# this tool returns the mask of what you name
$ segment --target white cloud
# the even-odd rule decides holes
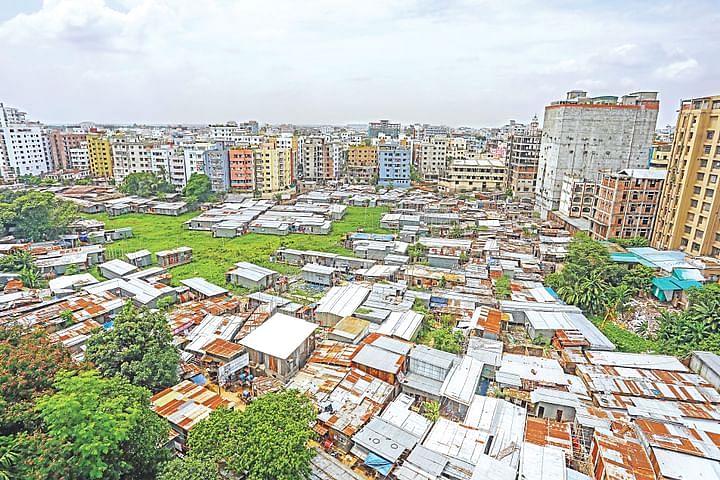
[[[700,64],[693,58],[688,58],[690,59],[673,62],[656,69],[654,73],[656,77],[669,80],[686,80],[695,78],[700,71]]]
[[[472,125],[498,124],[511,117],[521,120],[541,111],[544,105],[576,87],[601,90],[590,94],[623,94],[629,89],[659,89],[671,115],[679,97],[711,94],[719,67],[699,64],[693,59],[706,58],[719,47],[720,37],[703,35],[718,23],[707,13],[707,0],[684,5],[685,16],[668,0],[653,9],[631,3],[619,14],[610,3],[581,7],[570,0],[556,0],[539,5],[528,0],[487,1],[455,0],[363,0],[267,0],[260,2],[221,0],[46,0],[38,11],[18,15],[0,24],[0,64],[5,72],[0,77],[1,100],[27,109],[34,117],[48,121],[210,121],[251,118],[277,122],[340,122],[378,118]],[[681,78],[694,78],[693,84],[679,84]]]

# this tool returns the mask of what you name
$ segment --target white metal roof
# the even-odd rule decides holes
[[[483,363],[471,357],[466,355],[451,369],[442,386],[440,395],[463,405],[470,405],[475,395],[483,368]]]
[[[318,313],[327,313],[344,318],[352,314],[365,301],[371,290],[359,284],[348,284],[350,285],[332,287],[324,297],[319,301],[319,305],[316,311]]]
[[[520,477],[525,480],[566,480],[565,452],[561,448],[553,446],[540,446],[527,442],[523,442],[520,469]]]
[[[690,371],[675,357],[667,355],[638,354],[632,353],[595,351],[585,353],[590,364],[617,367],[622,367],[670,371],[683,372]]]
[[[193,290],[195,290],[206,296],[211,297],[228,293],[228,290],[209,282],[201,277],[194,277],[185,279],[180,282],[182,284]]]
[[[307,338],[311,336],[317,327],[317,325],[298,318],[281,313],[275,313],[274,315],[242,339],[239,343],[247,348],[281,359],[287,359]]]

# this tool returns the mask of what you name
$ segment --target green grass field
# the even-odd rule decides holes
[[[349,207],[343,220],[333,223],[332,233],[328,235],[314,235],[292,234],[284,236],[249,234],[231,239],[213,238],[210,232],[189,231],[182,224],[200,213],[193,212],[177,217],[169,217],[157,215],[133,214],[111,217],[106,214],[85,215],[104,222],[107,228],[132,227],[134,237],[106,245],[108,258],[117,258],[129,252],[146,249],[152,252],[186,246],[193,248],[193,262],[171,269],[174,284],[183,279],[198,276],[216,284],[229,287],[225,282],[225,274],[236,262],[247,261],[273,269],[282,273],[296,273],[299,268],[269,262],[269,256],[281,247],[322,251],[352,256],[351,251],[341,247],[340,240],[344,234],[360,230],[371,233],[390,233],[379,227],[380,219],[387,210],[383,207],[370,208],[358,207]]]

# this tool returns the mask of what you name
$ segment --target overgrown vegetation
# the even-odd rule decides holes
[[[139,173],[132,173],[125,177],[118,188],[119,191],[127,195],[135,195],[146,198],[158,196],[162,198],[165,194],[174,192],[175,188],[164,178],[150,172],[141,172]]]
[[[179,353],[173,343],[173,337],[169,328],[165,312],[160,310],[156,311],[139,310],[129,301],[114,321],[113,329],[98,329],[87,341],[86,360],[90,362],[106,377],[122,376],[134,385],[144,387],[155,393],[178,382],[177,367],[179,360]]]
[[[546,276],[546,284],[553,288],[564,302],[578,306],[589,316],[603,316],[614,321],[626,311],[629,300],[632,296],[646,294],[652,286],[653,270],[639,264],[629,269],[622,265],[613,262],[606,247],[600,243],[593,240],[585,234],[580,233],[574,237],[568,248],[568,253],[561,271]]]
[[[506,300],[511,298],[512,291],[511,290],[511,280],[507,275],[503,275],[495,280],[495,293],[497,298],[501,300]]]
[[[206,175],[197,173],[192,173],[185,186],[182,193],[188,203],[193,204],[202,203],[212,201],[217,197],[212,191],[210,178]]]
[[[59,200],[53,193],[33,191],[27,192],[19,192],[0,190],[0,231],[6,233],[12,233],[18,238],[36,241],[56,240],[60,234],[66,233],[68,224],[78,218],[77,207],[72,203],[67,201]]]
[[[438,318],[417,298],[413,306],[413,310],[423,315],[423,319],[421,328],[415,340],[418,343],[423,344],[436,349],[455,354],[459,353],[463,350],[464,336],[463,332],[454,330],[452,323],[452,318],[448,315],[443,315]]]
[[[655,337],[657,343],[667,352],[682,356],[694,350],[703,350],[715,352],[720,354],[720,284],[708,284],[700,288],[693,288],[688,291],[688,308],[681,312],[664,311],[658,319],[658,327]]]
[[[307,443],[314,435],[309,423],[315,418],[314,407],[309,399],[295,390],[268,394],[254,401],[244,412],[224,409],[217,409],[205,420],[196,425],[189,435],[189,454],[184,460],[176,459],[169,463],[159,480],[219,479],[218,471],[222,468],[228,478],[242,478],[250,480],[301,479],[310,475],[310,461],[315,454]]]
[[[648,239],[645,237],[632,237],[630,238],[613,238],[608,240],[611,242],[619,245],[624,248],[639,247],[645,247],[649,245]]]

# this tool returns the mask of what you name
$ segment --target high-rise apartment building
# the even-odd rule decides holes
[[[377,147],[370,145],[357,145],[349,147],[346,168],[346,176],[349,184],[356,184],[371,185],[376,183],[379,173]]]
[[[324,137],[320,136],[311,136],[303,139],[299,147],[298,154],[297,169],[298,179],[307,182],[324,182],[334,178],[333,162],[329,150],[328,144]]]
[[[255,173],[253,155],[254,157],[253,149],[238,147],[229,148],[228,154],[229,162],[230,188],[236,192],[252,193],[255,188]]]
[[[449,140],[444,137],[434,137],[424,141],[414,142],[413,146],[414,156],[414,162],[418,169],[420,174],[425,181],[430,181],[439,179],[440,175],[446,170],[448,161],[448,154]]]
[[[651,243],[655,247],[665,249],[681,249],[690,254],[720,257],[720,141],[720,96],[712,96],[681,101],[666,178]]]
[[[203,164],[204,174],[209,177],[211,184],[211,188],[213,192],[226,192],[230,187],[230,177],[228,157],[228,149],[224,147],[220,142],[203,152],[202,158]]]
[[[131,134],[119,133],[110,137],[110,142],[112,150],[113,165],[112,167],[114,180],[118,183],[122,182],[126,176],[134,173],[153,172],[152,151],[153,145],[145,140],[142,136]]]
[[[398,138],[400,134],[401,127],[400,123],[392,123],[387,120],[381,120],[377,122],[370,122],[368,129],[368,136],[371,138],[377,138],[381,134],[388,137],[394,138]]]
[[[590,220],[592,237],[597,240],[608,240],[616,238],[626,238],[640,237],[650,239],[656,215],[666,171],[658,169],[627,169],[616,173],[603,172],[597,187],[597,194],[592,216]]]
[[[254,162],[255,174],[254,178],[256,191],[262,195],[268,195],[277,193],[290,187],[293,182],[293,149],[281,147],[281,143],[277,142],[275,138],[254,149]]]
[[[51,130],[48,135],[53,170],[73,168],[81,168],[72,164],[70,160],[70,150],[80,148],[82,144],[86,145],[86,133],[66,132],[55,130]]]
[[[0,103],[0,179],[12,179],[21,175],[38,175],[48,172],[52,169],[48,140],[43,131],[43,126],[36,122],[27,121],[26,113]]]
[[[405,188],[410,187],[411,149],[407,146],[400,144],[383,144],[378,147],[378,166],[379,170],[378,185]]]
[[[540,145],[542,132],[539,127],[537,117],[534,117],[527,127],[514,132],[509,135],[508,150],[508,188],[513,192],[513,196],[518,199],[534,199],[540,150]]]
[[[87,135],[86,140],[87,144],[90,168],[90,174],[95,177],[113,178],[113,168],[112,147],[110,141],[104,133],[96,132],[92,132]]]
[[[586,181],[597,182],[600,170],[618,171],[629,168],[646,168],[657,119],[659,104],[656,92],[638,92],[618,97],[614,96],[588,97],[585,91],[570,91],[565,100],[554,102],[545,108],[536,189],[536,202],[542,216],[546,216],[548,212],[559,208],[563,178],[567,173]]]

